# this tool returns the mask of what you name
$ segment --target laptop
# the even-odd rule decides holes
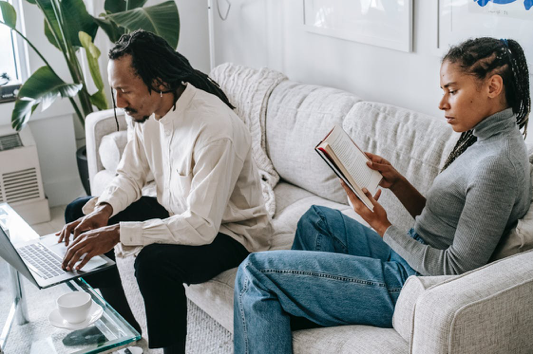
[[[112,266],[116,263],[104,255],[93,257],[80,271],[66,271],[61,268],[61,264],[64,256],[67,252],[67,248],[64,243],[57,243],[58,238],[53,234],[41,237],[34,232],[10,207],[2,203],[0,206],[0,257],[2,258],[21,274],[40,289],[48,288],[57,284],[100,271]],[[10,237],[10,229],[13,230],[13,227],[8,227],[7,219],[13,224],[28,229],[28,237],[21,238],[24,241],[13,244]]]

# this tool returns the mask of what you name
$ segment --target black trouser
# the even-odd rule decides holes
[[[182,346],[185,354],[185,341],[187,330],[187,302],[183,283],[194,284],[206,282],[225,270],[236,267],[246,258],[248,252],[244,246],[229,236],[219,233],[211,245],[191,246],[164,244],[152,244],[144,247],[135,260],[135,275],[144,300],[147,319],[149,344],[150,349],[171,346]],[[116,266],[83,278],[94,288],[99,288],[107,302],[114,308],[133,326],[139,328],[126,301],[119,274]],[[121,221],[142,221],[155,218],[165,218],[169,216],[167,211],[153,198],[143,197],[109,220],[109,224],[115,224]],[[68,205],[65,212],[65,218],[67,223],[77,219],[83,215],[81,208],[91,197],[79,198]],[[113,250],[105,254],[111,258],[115,259]]]

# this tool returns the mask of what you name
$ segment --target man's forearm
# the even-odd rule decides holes
[[[402,204],[407,210],[411,215],[414,218],[419,215],[420,215],[426,203],[426,198],[404,177],[402,177],[401,181],[394,186],[391,190]]]

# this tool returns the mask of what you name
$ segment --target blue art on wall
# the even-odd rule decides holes
[[[479,6],[483,7],[487,5],[489,2],[493,2],[494,4],[498,4],[503,5],[512,3],[518,0],[474,0],[474,2],[477,2]],[[524,0],[524,6],[526,10],[530,10],[533,6],[533,0]]]

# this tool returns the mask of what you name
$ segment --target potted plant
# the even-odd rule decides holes
[[[142,29],[153,32],[166,39],[172,47],[176,48],[179,40],[180,24],[178,9],[173,0],[152,6],[144,7],[147,0],[106,0],[104,6],[105,12],[96,17],[91,16],[87,11],[83,0],[26,0],[39,7],[44,16],[44,31],[49,42],[62,52],[72,80],[71,84],[66,82],[58,76],[50,64],[32,42],[16,29],[17,14],[14,8],[8,2],[0,1],[0,9],[3,19],[0,24],[7,26],[23,38],[43,61],[45,65],[37,69],[24,83],[19,90],[11,119],[12,127],[18,131],[24,127],[37,107],[41,104],[44,111],[59,97],[68,98],[80,122],[84,126],[85,117],[96,109],[100,110],[109,108],[98,62],[100,52],[93,42],[99,28],[103,30],[112,42],[116,42],[122,34],[138,29]],[[89,70],[97,91],[93,94],[89,94],[79,59],[81,47],[84,47]],[[82,176],[82,181],[88,194],[88,180]]]

